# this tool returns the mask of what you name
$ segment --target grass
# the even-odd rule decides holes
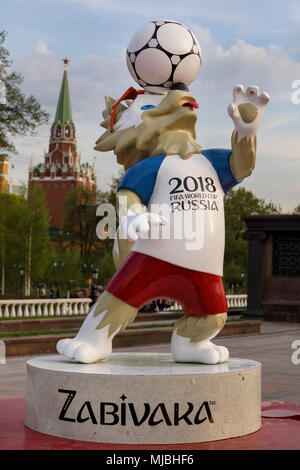
[[[42,316],[35,316],[23,317],[25,316],[19,317],[9,317],[3,318],[5,317],[0,317],[0,321],[7,321],[18,320],[22,321],[22,320],[26,321],[29,320],[33,320],[46,319],[44,320],[55,318],[53,319],[62,318],[83,318],[87,316],[85,314],[81,314],[75,315],[71,314],[73,315],[64,315]]]
[[[70,330],[63,330],[43,331],[39,330],[39,331],[36,330],[32,331],[12,332],[4,333],[0,333],[0,338],[20,337],[29,336],[42,336],[47,335],[68,334],[73,334],[77,332],[79,330],[75,330],[74,329]]]
[[[47,331],[39,330],[10,332],[4,333],[0,333],[0,338],[22,337],[29,336],[57,335],[62,334],[76,334],[78,331],[78,329],[61,329],[59,330],[45,330]],[[174,326],[174,322],[172,323],[166,323],[160,324],[150,323],[146,323],[138,325],[129,326],[125,329],[132,330],[162,328],[169,328]],[[241,317],[236,319],[231,319],[226,322],[228,323],[239,322],[244,321]]]
[[[19,337],[30,336],[47,335],[70,334],[74,334],[78,332],[78,329],[68,329],[66,330],[57,330],[45,331],[41,330],[25,331],[16,332],[0,333],[0,338]],[[129,330],[144,329],[150,328],[165,327],[171,327],[175,324],[173,323],[169,323],[171,324],[156,325],[158,324],[148,324],[144,325],[130,326],[125,329]]]

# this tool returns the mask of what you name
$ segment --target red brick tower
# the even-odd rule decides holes
[[[63,59],[65,66],[57,107],[55,118],[51,128],[49,151],[44,156],[44,162],[34,166],[31,162],[29,169],[29,191],[33,184],[38,184],[42,185],[48,205],[50,217],[50,227],[56,229],[61,229],[63,224],[63,207],[65,199],[74,186],[83,185],[92,189],[96,189],[96,180],[95,169],[88,164],[81,164],[80,156],[77,152],[76,141],[76,130],[73,122],[71,108],[67,71],[67,65],[69,61],[67,58]]]

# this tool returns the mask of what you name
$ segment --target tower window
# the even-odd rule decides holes
[[[56,131],[56,135],[57,137],[61,137],[61,128],[62,127],[58,126]]]
[[[70,128],[68,125],[65,129],[65,135],[67,138],[70,137],[71,131],[70,133]]]

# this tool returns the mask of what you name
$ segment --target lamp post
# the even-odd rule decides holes
[[[241,287],[243,290],[243,285],[245,274],[245,270],[241,269],[240,268],[241,283]]]
[[[20,265],[19,267],[20,279],[20,298],[23,298],[23,279],[25,271],[23,266]]]
[[[83,263],[82,265],[82,269],[84,276],[89,275],[90,272],[92,274],[92,278],[93,280],[97,280],[98,278],[99,270],[96,269],[93,264],[88,265],[87,263]]]
[[[59,293],[57,285],[57,272],[56,270],[59,265],[60,265],[62,269],[64,266],[64,261],[58,262],[57,259],[53,259],[52,263],[55,270],[55,278],[54,286],[56,290],[56,297],[59,297]]]
[[[98,279],[99,274],[99,270],[96,268],[95,267],[92,271],[92,277],[93,281],[97,281]]]
[[[98,297],[98,292],[96,282],[98,279],[99,274],[99,270],[97,268],[93,268],[91,272],[93,281],[91,285],[90,292],[90,297],[92,300],[91,306],[92,305],[96,302],[96,301]]]

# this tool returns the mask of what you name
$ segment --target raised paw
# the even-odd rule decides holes
[[[243,85],[236,85],[233,90],[233,103],[228,108],[228,113],[235,125],[235,130],[238,134],[238,139],[239,141],[244,137],[253,139],[261,122],[265,110],[270,98],[266,92],[259,94],[259,88],[255,86],[248,87],[245,92]]]

